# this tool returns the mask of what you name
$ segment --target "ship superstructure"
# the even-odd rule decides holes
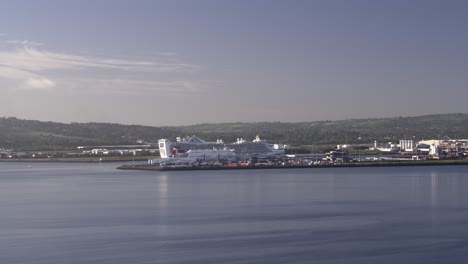
[[[193,136],[182,139],[178,137],[176,142],[172,142],[167,139],[160,139],[158,142],[159,146],[160,156],[163,159],[168,158],[185,157],[189,151],[196,151],[199,153],[205,153],[202,155],[208,155],[212,156],[213,152],[223,160],[225,155],[229,156],[230,161],[232,158],[232,152],[236,157],[238,161],[248,161],[254,159],[274,159],[284,154],[284,150],[280,150],[274,149],[266,140],[262,140],[258,135],[253,141],[249,141],[239,138],[233,143],[224,143],[221,139],[214,142],[205,141],[197,137]]]

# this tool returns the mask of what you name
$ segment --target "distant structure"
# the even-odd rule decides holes
[[[434,139],[430,140],[423,140],[418,142],[417,148],[417,152],[420,153],[426,154],[430,156],[438,157],[440,156],[449,158],[464,157],[468,157],[468,139],[447,139],[445,140]]]
[[[413,152],[414,150],[414,144],[413,140],[409,140],[401,139],[403,140],[399,140],[399,145],[400,151],[405,152]]]
[[[247,161],[253,159],[276,159],[283,155],[284,155],[284,149],[290,146],[278,144],[276,149],[274,145],[269,144],[266,140],[262,140],[258,135],[253,141],[248,141],[242,138],[238,138],[235,143],[225,143],[219,139],[214,142],[205,141],[197,137],[193,136],[184,138],[177,137],[175,143],[167,139],[159,139],[158,141],[159,151],[161,159],[177,158],[181,158],[184,162],[195,156],[195,150],[197,154],[196,158],[199,160],[211,156],[219,157],[219,159],[225,159],[225,156],[231,159],[231,155],[235,154],[239,161]]]
[[[387,142],[386,144],[382,145],[379,147],[376,140],[375,142],[374,140],[374,145],[369,149],[372,150],[377,150],[383,152],[413,152],[414,150],[414,144],[413,140],[400,139],[398,144],[394,144],[391,142]]]
[[[273,149],[278,150],[284,150],[289,149],[292,147],[288,144],[273,144]]]

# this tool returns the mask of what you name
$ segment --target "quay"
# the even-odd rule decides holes
[[[184,171],[207,170],[243,170],[266,169],[295,169],[318,168],[341,168],[364,167],[390,167],[413,166],[436,166],[459,165],[468,165],[468,160],[416,160],[414,161],[382,161],[360,162],[337,164],[313,165],[304,164],[278,165],[259,165],[239,166],[217,165],[193,166],[180,166],[176,165],[172,166],[164,166],[143,164],[133,165],[123,165],[118,167],[117,169],[126,170],[137,170],[160,171]]]

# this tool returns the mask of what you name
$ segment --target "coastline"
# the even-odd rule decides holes
[[[31,158],[9,159],[0,159],[0,162],[26,162],[30,163],[43,162],[69,163],[84,163],[107,162],[126,162],[133,161],[137,162],[146,161],[149,159],[154,159],[154,156],[139,156],[134,158],[130,157],[94,157],[72,158]]]
[[[230,166],[195,166],[191,167],[173,166],[162,167],[153,165],[124,165],[117,167],[117,169],[126,170],[136,170],[159,171],[183,171],[206,170],[244,170],[267,169],[302,169],[325,168],[341,168],[364,167],[394,167],[417,166],[441,166],[468,165],[468,160],[431,160],[429,161],[390,161],[368,162],[350,163],[331,165],[268,165],[246,166],[228,167]]]

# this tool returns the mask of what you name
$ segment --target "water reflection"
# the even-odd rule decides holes
[[[365,168],[289,170],[158,172],[115,171],[115,165],[104,164],[89,166],[70,164],[39,164],[28,170],[15,164],[2,164],[4,169],[0,174],[0,235],[0,263],[48,264],[65,262],[71,264],[85,263],[118,264],[169,263],[173,264],[248,263],[270,264],[295,263],[353,264],[372,263],[465,263],[468,256],[468,199],[466,193],[468,187],[466,167]]]
[[[158,237],[163,237],[167,236],[168,232],[167,218],[168,212],[168,203],[169,199],[168,194],[169,190],[168,175],[164,174],[157,176],[156,180],[157,186],[157,204],[158,210],[156,211],[157,217],[157,221],[155,226],[156,228],[156,233]]]
[[[431,193],[431,205],[434,210],[437,206],[438,192],[438,181],[439,181],[437,172],[431,172],[431,177],[430,175],[431,183],[430,181]]]
[[[156,181],[157,179],[157,186],[158,202],[158,206],[161,212],[161,213],[165,214],[167,213],[168,201],[169,197],[168,196],[168,191],[169,185],[168,180],[168,176],[167,174],[163,174],[158,176],[157,175]]]

